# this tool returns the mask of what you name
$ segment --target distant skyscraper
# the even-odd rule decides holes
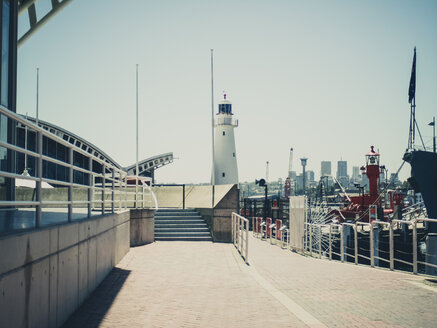
[[[310,170],[309,170],[307,171],[306,172],[306,177],[308,182],[311,182],[315,180],[315,176],[314,171]]]
[[[347,161],[338,161],[337,164],[337,179],[339,179],[341,177],[346,177],[348,176],[347,171]]]
[[[337,179],[344,188],[347,188],[349,184],[349,177],[347,174],[347,161],[338,161],[337,164]]]
[[[329,161],[322,161],[321,164],[321,176],[331,176],[331,162]]]
[[[352,180],[357,183],[358,183],[361,178],[360,173],[360,168],[357,166],[353,166],[352,171]]]
[[[303,177],[304,176],[300,175],[296,177],[296,190],[298,191],[302,191],[303,189]]]
[[[296,180],[297,175],[296,171],[291,171],[291,172],[290,176],[291,180]]]

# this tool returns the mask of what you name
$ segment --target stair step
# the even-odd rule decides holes
[[[212,240],[213,239],[209,236],[210,237],[155,237],[155,240],[158,241],[207,241],[211,242]]]
[[[174,229],[181,228],[195,228],[193,229],[200,228],[207,228],[207,227],[206,223],[202,223],[186,224],[182,224],[178,223],[174,224],[166,224],[168,223],[163,224],[159,223],[155,223],[155,228],[176,228]]]
[[[194,219],[202,220],[202,217],[198,215],[182,216],[177,216],[171,215],[173,216],[155,216],[155,220],[167,220],[172,219],[177,220]]]
[[[165,232],[155,231],[155,237],[197,237],[210,236],[210,235],[209,231],[205,232],[191,232],[193,231],[179,232],[167,231]]]
[[[190,224],[197,223],[204,223],[205,221],[197,219],[192,219],[188,218],[188,219],[179,220],[175,219],[161,220],[156,220],[155,218],[155,223],[167,224],[174,223],[192,223]]]
[[[192,233],[200,232],[204,232],[209,233],[209,231],[207,227],[198,228],[184,227],[177,228],[171,227],[173,228],[168,228],[162,227],[164,228],[159,227],[155,227],[155,233],[157,232],[161,233],[162,232],[194,232]]]
[[[155,212],[155,216],[169,216],[167,215],[174,216],[181,216],[194,215],[198,215],[198,213],[194,211],[188,211],[186,212]]]
[[[206,223],[199,214],[199,213],[191,209],[182,210],[180,209],[159,209],[155,214],[155,241],[213,241],[208,227]]]

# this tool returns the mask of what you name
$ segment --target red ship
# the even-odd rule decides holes
[[[389,191],[388,194],[390,198],[390,208],[384,209],[382,205],[382,199],[380,191],[380,176],[383,172],[383,170],[380,166],[380,154],[374,151],[374,147],[371,145],[371,151],[365,155],[366,159],[366,167],[361,167],[362,173],[367,175],[369,183],[369,193],[365,195],[363,187],[358,187],[363,190],[361,195],[357,196],[351,196],[345,195],[346,199],[344,205],[338,209],[330,211],[336,218],[338,222],[343,222],[347,220],[367,222],[374,219],[385,220],[386,222],[393,213],[395,208],[403,203],[403,194],[397,191]]]

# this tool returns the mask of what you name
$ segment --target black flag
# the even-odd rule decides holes
[[[414,49],[414,54],[412,68],[410,80],[409,89],[409,103],[412,103],[413,98],[415,97],[416,81],[416,46]]]

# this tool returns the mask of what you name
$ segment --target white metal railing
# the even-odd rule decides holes
[[[364,222],[333,224],[319,224],[305,223],[304,253],[313,256],[315,252],[322,259],[322,252],[331,261],[335,254],[341,262],[345,262],[350,257],[356,265],[360,258],[368,261],[371,267],[380,266],[376,264],[376,261],[385,262],[391,270],[395,270],[395,263],[400,263],[410,267],[414,274],[418,274],[418,265],[425,267],[437,268],[437,260],[431,262],[418,260],[418,238],[417,225],[422,223],[429,222],[437,223],[437,219],[421,218],[410,221],[400,220],[394,220],[387,222],[375,220],[370,223]],[[402,230],[408,235],[411,235],[411,240],[407,243],[412,252],[406,253],[395,248],[395,231]],[[364,249],[360,247],[358,233],[359,228],[364,232],[369,232],[362,236],[368,236],[368,248]],[[354,231],[349,235],[353,236],[353,247],[350,247],[345,244],[345,230],[347,226]],[[340,239],[339,252],[334,251],[333,240]],[[327,248],[322,250],[322,238],[327,238]],[[406,254],[410,260],[396,256],[396,252]],[[383,243],[388,244],[388,250],[382,251],[380,244]],[[384,230],[389,242],[382,240],[382,234]],[[433,254],[425,253],[426,257],[437,257],[437,254]],[[360,250],[368,252],[369,256],[359,252]],[[382,252],[388,253],[387,257],[381,256]],[[378,234],[377,238],[374,234]],[[337,234],[337,238],[333,237]],[[290,244],[286,248],[290,248]],[[316,242],[314,238],[318,239]]]
[[[26,139],[29,132],[35,133],[36,139],[36,151],[29,150],[26,144],[24,148],[0,139],[0,147],[15,153],[7,154],[16,158],[16,154],[23,154],[25,158],[25,166],[27,165],[26,158],[31,157],[35,162],[35,168],[33,176],[17,174],[15,168],[5,171],[0,169],[0,177],[7,179],[20,179],[35,182],[35,200],[13,201],[0,200],[0,208],[14,208],[31,207],[35,208],[35,228],[41,227],[41,218],[42,208],[51,207],[67,208],[68,221],[72,221],[73,207],[87,207],[87,216],[91,217],[91,212],[98,207],[102,213],[126,209],[129,207],[144,208],[145,204],[146,187],[142,186],[141,191],[137,193],[129,189],[127,181],[127,172],[49,132],[17,114],[10,111],[4,107],[0,105],[0,114],[11,120],[10,124],[14,130],[18,122],[25,127]],[[53,141],[65,147],[67,153],[67,161],[63,161],[47,155],[43,153],[43,137]],[[42,183],[53,184],[56,188],[67,187],[67,200],[56,201],[52,200],[43,200],[42,195]],[[49,162],[68,170],[67,181],[47,178],[43,174],[43,169]],[[74,154],[79,154],[86,158],[86,168],[73,164]],[[86,189],[86,200],[75,200],[73,189]],[[75,171],[84,174],[82,183],[74,183],[74,177]],[[100,172],[93,171],[93,162],[101,166]],[[152,194],[156,209],[157,205],[156,197]],[[136,201],[129,204],[130,197]],[[151,189],[147,186],[150,193],[152,193]],[[100,197],[95,196],[100,193]]]
[[[236,213],[232,213],[232,240],[234,245],[244,259],[247,264],[248,262],[248,257],[249,235],[249,220]]]

